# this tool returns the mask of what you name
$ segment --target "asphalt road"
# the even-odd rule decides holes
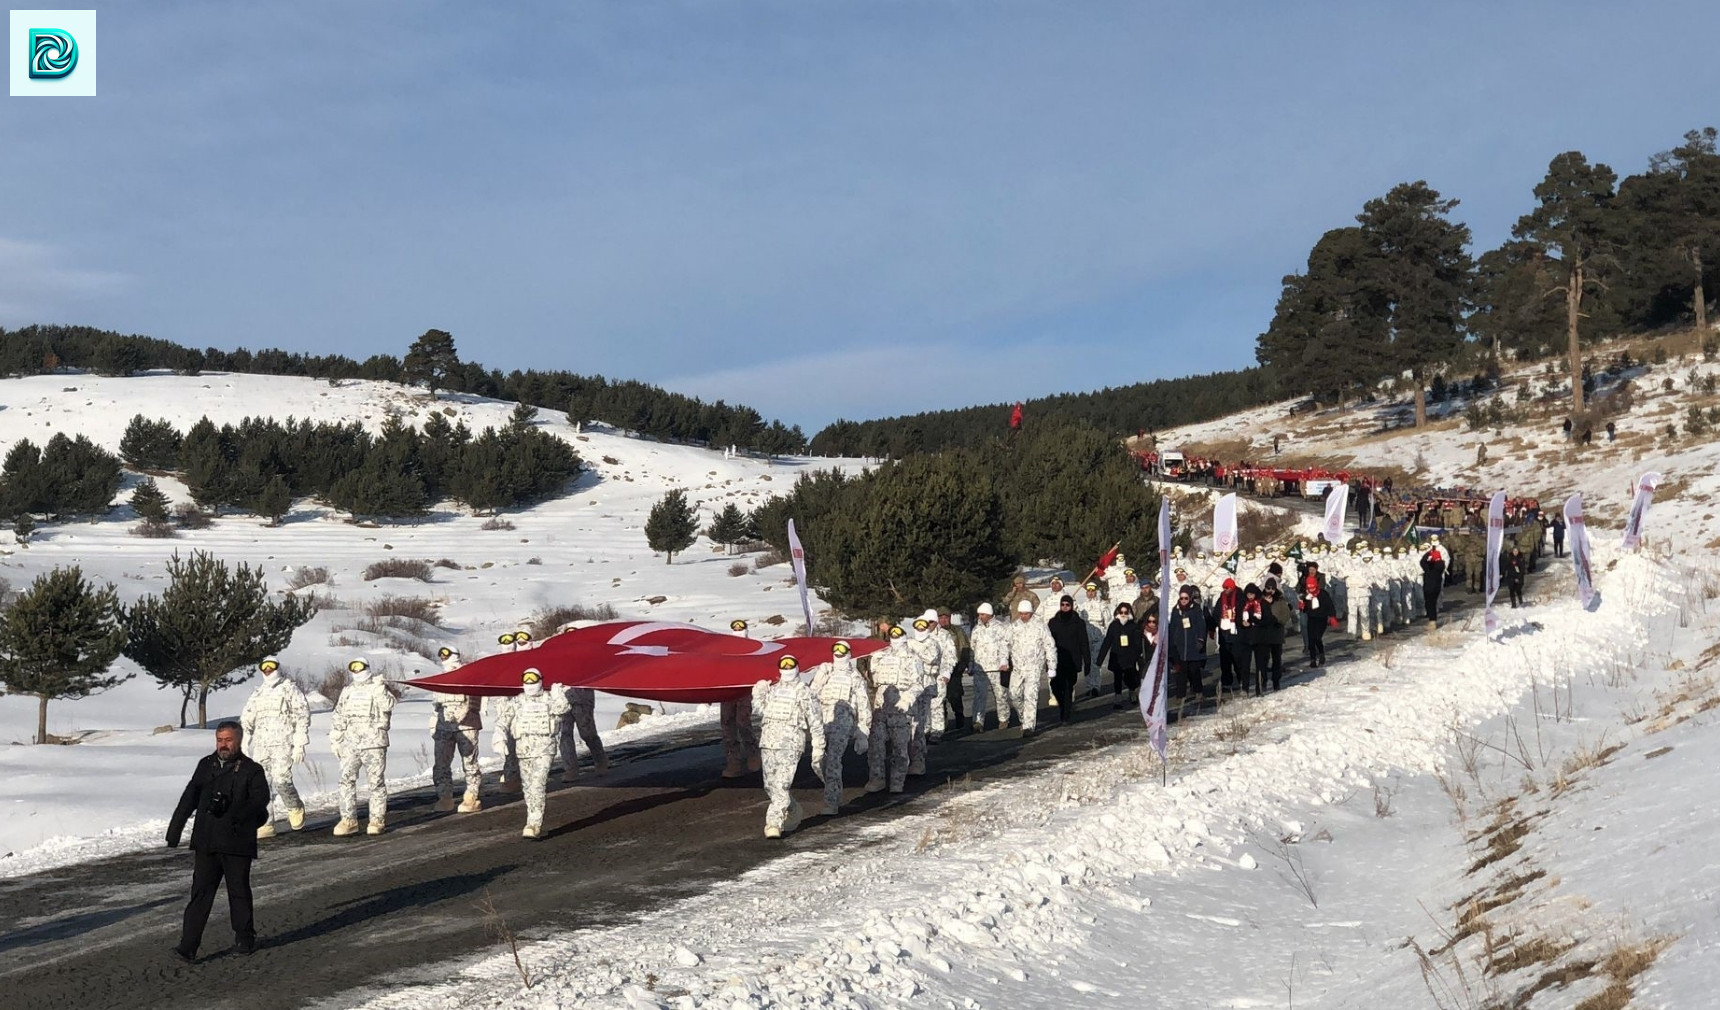
[[[425,789],[393,797],[386,836],[335,839],[331,816],[310,820],[304,831],[266,841],[253,873],[260,950],[246,958],[226,952],[230,937],[224,897],[218,897],[198,962],[186,966],[170,954],[189,887],[191,856],[183,849],[137,853],[0,882],[0,1008],[173,1008],[177,1010],[246,1010],[352,1004],[368,991],[437,982],[493,943],[476,905],[487,897],[521,938],[625,921],[730,879],[782,854],[858,845],[851,829],[937,804],[933,790],[965,774],[980,783],[1029,773],[1068,754],[1128,739],[1144,732],[1138,716],[1101,700],[1081,705],[1073,726],[1050,726],[1026,741],[1013,729],[959,736],[930,749],[928,775],[911,780],[905,795],[863,794],[864,762],[850,754],[845,812],[836,818],[814,817],[785,841],[762,838],[764,796],[757,775],[722,781],[720,746],[707,729],[614,749],[612,771],[601,781],[587,771],[577,786],[551,786],[543,841],[522,840],[523,803],[495,801],[474,815],[434,814]],[[822,807],[818,782],[803,764],[796,795],[808,811]],[[1354,656],[1365,644],[1341,634],[1328,641],[1333,662]],[[1474,598],[1460,589],[1447,595],[1460,612],[1474,607]],[[1286,686],[1319,673],[1292,674]]]

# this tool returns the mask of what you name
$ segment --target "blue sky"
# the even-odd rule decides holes
[[[813,432],[828,421],[1026,397],[1248,365],[1285,273],[1300,268],[1313,241],[1399,181],[1421,178],[1459,200],[1480,252],[1503,239],[1554,154],[1576,148],[1628,175],[1691,128],[1720,123],[1719,4],[1417,3],[744,2],[208,4],[153,1],[100,7],[100,97],[93,100],[0,99],[0,323],[77,322],[202,345],[395,355],[430,326],[453,331],[462,356],[499,367],[570,368],[746,403]]]

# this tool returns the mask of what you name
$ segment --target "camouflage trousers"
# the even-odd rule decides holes
[[[276,751],[272,750],[251,756],[263,767],[273,796],[283,810],[303,809],[303,803],[296,788],[292,771],[291,752],[290,747]],[[275,802],[272,800],[268,811],[269,823],[275,819]]]
[[[604,762],[604,748],[596,727],[594,707],[576,702],[569,713],[561,718],[558,728],[557,740],[564,770],[564,777],[571,778],[578,774],[578,761],[575,739],[576,733],[600,771]]]
[[[791,792],[792,784],[804,750],[804,743],[790,748],[763,748],[760,753],[764,786],[768,800],[765,822],[766,827],[787,831],[795,805]]]
[[[901,792],[908,773],[911,730],[909,713],[894,706],[885,706],[874,711],[869,739],[868,762],[870,784],[886,783],[886,774],[890,792]]]
[[[478,730],[461,729],[454,732],[437,732],[433,739],[434,749],[433,780],[439,798],[448,799],[452,797],[453,789],[452,765],[454,756],[458,754],[462,762],[464,775],[465,791],[470,794],[478,794],[481,778],[477,744]]]
[[[389,797],[386,779],[386,748],[357,748],[347,751],[341,756],[338,800],[340,815],[343,820],[357,821],[358,795],[358,779],[361,767],[366,774],[369,797],[368,815],[372,821],[385,821]]]

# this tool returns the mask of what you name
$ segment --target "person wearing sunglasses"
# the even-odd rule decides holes
[[[759,681],[752,690],[752,707],[761,717],[759,738],[763,784],[768,798],[764,830],[765,838],[780,838],[796,829],[802,821],[802,810],[791,791],[793,779],[810,740],[812,747],[812,762],[815,769],[822,768],[825,747],[817,700],[801,677],[798,659],[792,655],[783,655],[777,661],[778,675],[775,681]]]
[[[291,830],[302,830],[306,812],[293,779],[293,766],[304,762],[309,741],[310,715],[308,702],[301,688],[282,672],[278,659],[268,658],[259,663],[260,682],[246,703],[239,720],[250,755],[264,770],[273,793],[283,806]],[[272,806],[264,823],[256,832],[258,838],[272,837],[276,833]]]
[[[1091,670],[1092,657],[1089,646],[1086,619],[1076,610],[1072,596],[1065,594],[1059,599],[1058,612],[1047,621],[1047,629],[1056,645],[1055,672],[1051,681],[1051,688],[1061,723],[1071,722],[1074,692],[1076,684],[1086,679]]]
[[[1203,671],[1206,660],[1207,626],[1206,619],[1193,587],[1185,584],[1179,588],[1177,599],[1169,613],[1170,625],[1163,631],[1168,636],[1170,669],[1175,676],[1168,687],[1169,693],[1181,695],[1186,700],[1191,695],[1198,699],[1204,694]]]
[[[1144,662],[1143,637],[1133,618],[1133,610],[1130,604],[1120,603],[1115,608],[1099,649],[1097,663],[1112,673],[1113,709],[1122,709],[1135,697],[1141,682],[1141,669]]]
[[[354,659],[346,666],[351,681],[341,692],[331,715],[330,745],[341,766],[338,797],[340,820],[332,831],[337,837],[355,834],[359,831],[357,783],[361,768],[365,771],[369,790],[367,835],[381,835],[385,830],[389,795],[386,777],[386,754],[389,743],[389,731],[395,698],[365,659]]]

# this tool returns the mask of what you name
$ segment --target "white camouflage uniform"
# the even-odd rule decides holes
[[[801,821],[801,811],[791,792],[793,780],[809,741],[812,745],[814,767],[821,767],[824,756],[824,738],[818,715],[818,703],[795,667],[775,682],[762,681],[754,685],[751,706],[761,714],[760,751],[763,783],[768,799],[765,821],[765,834],[772,837],[793,831]],[[836,778],[840,789],[840,773]]]
[[[278,671],[263,675],[259,684],[244,706],[240,720],[245,748],[249,755],[264,768],[273,794],[287,811],[302,811],[303,803],[296,789],[292,773],[292,765],[303,760],[309,741],[310,716],[308,703],[303,692],[296,683]],[[272,825],[275,814],[271,803],[268,823]]]
[[[824,786],[825,813],[834,814],[839,810],[843,786],[843,759],[851,742],[860,754],[866,754],[872,719],[872,710],[866,683],[852,656],[840,656],[814,669],[811,689],[819,706],[823,727],[823,759],[819,769]]]
[[[453,790],[452,763],[456,753],[461,759],[464,773],[465,805],[475,808],[481,785],[478,739],[482,726],[481,701],[478,697],[466,695],[433,694],[433,779],[438,795],[438,804],[445,807],[452,802]],[[457,654],[443,660],[443,669],[449,673],[459,668],[461,664]]]
[[[931,636],[939,644],[940,664],[934,678],[933,691],[929,704],[930,708],[928,726],[929,732],[940,738],[946,730],[946,706],[949,682],[952,677],[958,675],[955,666],[960,656],[955,637],[947,628],[934,624]]]
[[[904,789],[912,753],[911,710],[924,681],[923,667],[905,638],[893,640],[888,650],[872,654],[870,659],[873,693],[871,701],[873,710],[868,751],[869,778],[867,792],[876,792],[888,786],[890,792],[899,793]]]
[[[368,672],[354,675],[354,681],[342,691],[331,715],[330,744],[340,762],[339,809],[342,822],[357,822],[357,782],[361,766],[366,773],[369,796],[368,812],[371,831],[379,831],[385,822],[389,796],[386,778],[386,757],[394,698],[384,682]]]
[[[911,736],[909,751],[909,775],[924,775],[927,738],[932,707],[931,700],[936,694],[938,676],[942,668],[942,645],[929,629],[923,632],[916,629],[908,632],[908,647],[920,662],[921,680],[914,695],[910,710]]]
[[[1020,714],[1024,735],[1036,731],[1038,702],[1048,683],[1048,671],[1056,656],[1055,644],[1045,623],[1037,619],[1023,621],[1018,618],[1010,622],[1008,630],[1011,679],[1009,689],[1011,703]]]
[[[994,618],[989,622],[976,622],[969,635],[974,662],[989,685],[988,695],[994,700],[1000,728],[1008,725],[1010,718],[1010,702],[1002,681],[1002,668],[1009,663],[1009,636],[1007,626]],[[975,729],[983,729],[984,709],[976,699],[973,716]]]
[[[548,780],[556,749],[559,723],[569,710],[569,702],[562,690],[543,690],[541,684],[527,685],[520,695],[509,697],[500,705],[496,723],[498,743],[511,738],[519,766],[519,773],[527,810],[526,834],[536,837],[542,826]]]

